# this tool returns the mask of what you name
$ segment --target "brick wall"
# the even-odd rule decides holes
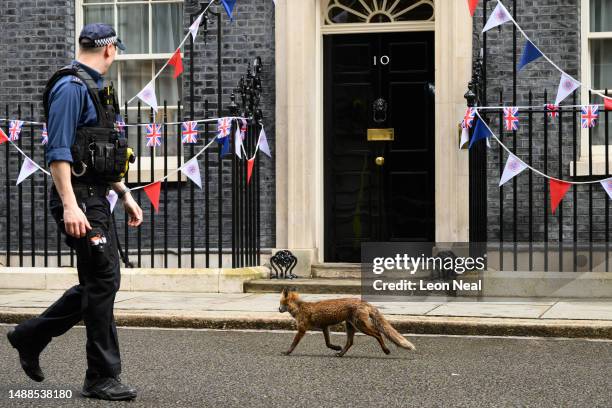
[[[517,22],[539,48],[567,73],[580,80],[580,0],[517,0]],[[512,96],[512,59],[513,43],[512,22],[489,31],[487,37],[487,105],[513,105]],[[500,164],[500,148],[493,141],[487,157],[488,235],[489,242],[500,240],[500,227],[504,227],[503,240],[513,241],[514,191],[512,182],[506,183],[501,191],[498,186],[499,178],[507,157],[505,152]],[[548,238],[552,241],[558,240],[559,228],[559,214],[552,216],[545,192],[545,179],[533,173],[533,199],[529,203],[529,171],[525,171],[517,179],[517,241],[526,241],[529,237],[529,206],[533,211],[533,241],[544,241],[544,212],[548,211]],[[570,116],[566,114],[561,134],[563,155],[559,155],[559,119],[548,120],[548,167],[544,169],[544,124],[543,114],[535,114],[533,124],[533,166],[549,175],[569,179],[570,164],[573,159],[573,131]],[[542,58],[529,65],[517,75],[517,100],[515,105],[528,105],[529,91],[533,91],[534,105],[545,104],[544,91],[548,92],[547,103],[554,103],[560,76],[557,70]],[[588,187],[572,187],[563,202],[563,239],[571,239],[573,235],[573,194],[578,192],[578,222],[579,240],[588,240]],[[603,239],[604,205],[608,200],[600,186],[595,185],[593,191],[595,241]],[[527,162],[529,151],[527,117],[523,112],[517,139],[517,156]],[[474,20],[474,56],[479,52],[483,23],[481,2]],[[524,42],[522,35],[517,32],[517,61],[520,60]],[[491,116],[491,126],[496,134],[500,135],[499,118]],[[503,140],[508,147],[512,147],[512,134],[504,132]],[[498,2],[488,1],[488,16]],[[506,0],[505,4],[512,14],[512,2]],[[571,96],[564,103],[571,104]],[[575,97],[580,104],[580,93]],[[561,159],[562,173],[558,172]],[[500,190],[502,195],[500,206]]]
[[[0,118],[7,118],[6,105],[9,104],[8,117],[15,118],[18,114],[18,105],[21,105],[22,117],[31,117],[31,108],[36,118],[40,117],[42,93],[47,80],[54,71],[69,62],[74,56],[74,0],[7,0],[2,2],[0,9],[0,108]],[[34,201],[36,234],[42,236],[44,217],[44,203],[43,178],[41,174],[36,175],[34,186],[28,180],[21,189],[13,187],[21,164],[21,156],[6,144],[0,148],[0,179],[2,184],[0,206],[0,240],[3,248],[6,241],[6,223],[7,211],[11,221],[11,248],[17,249],[17,239],[22,233],[25,246],[29,247],[31,232],[30,203]],[[24,150],[38,162],[43,163],[40,141],[40,131],[38,127],[26,127],[22,133],[21,143]],[[7,157],[11,187],[9,197],[6,196],[6,169]],[[24,216],[20,226],[19,221],[20,213]],[[7,123],[0,123],[6,131]],[[34,148],[30,145],[34,134]],[[53,222],[49,221],[49,227],[54,228]],[[18,201],[21,194],[22,202]]]

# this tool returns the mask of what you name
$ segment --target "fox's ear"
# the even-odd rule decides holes
[[[282,295],[285,296],[288,294],[288,289],[287,287],[283,287],[282,291],[281,292]]]

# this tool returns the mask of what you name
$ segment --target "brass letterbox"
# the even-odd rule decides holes
[[[383,129],[368,129],[367,134],[367,138],[369,142],[376,141],[394,141],[394,128],[387,128]]]

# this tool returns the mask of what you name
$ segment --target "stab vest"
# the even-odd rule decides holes
[[[127,145],[127,141],[117,130],[115,124],[116,116],[119,110],[114,92],[111,86],[100,90],[96,82],[87,71],[77,64],[73,64],[62,68],[55,73],[47,83],[43,96],[43,104],[48,124],[49,108],[49,98],[51,91],[59,79],[68,76],[74,76],[80,79],[86,86],[96,111],[97,117],[97,124],[77,127],[75,140],[71,148],[72,162],[72,182],[92,185],[99,184],[106,184],[120,181],[127,170],[128,163],[133,160],[131,150]],[[82,114],[87,110],[87,101],[84,101]]]

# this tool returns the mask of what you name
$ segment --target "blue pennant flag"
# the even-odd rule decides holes
[[[233,21],[233,14],[232,16],[233,10],[234,8],[237,1],[238,0],[221,0],[222,4],[226,11],[231,21]]]
[[[221,157],[222,157],[228,154],[230,150],[230,139],[228,136],[220,141],[222,144]]]
[[[532,42],[528,40],[526,42],[518,68],[519,71],[528,64],[533,61],[541,57],[542,57],[542,53],[536,48]]]
[[[469,148],[471,149],[474,144],[478,141],[484,139],[490,138],[492,134],[488,127],[484,125],[480,119],[479,118],[476,124],[474,132],[470,141]]]

